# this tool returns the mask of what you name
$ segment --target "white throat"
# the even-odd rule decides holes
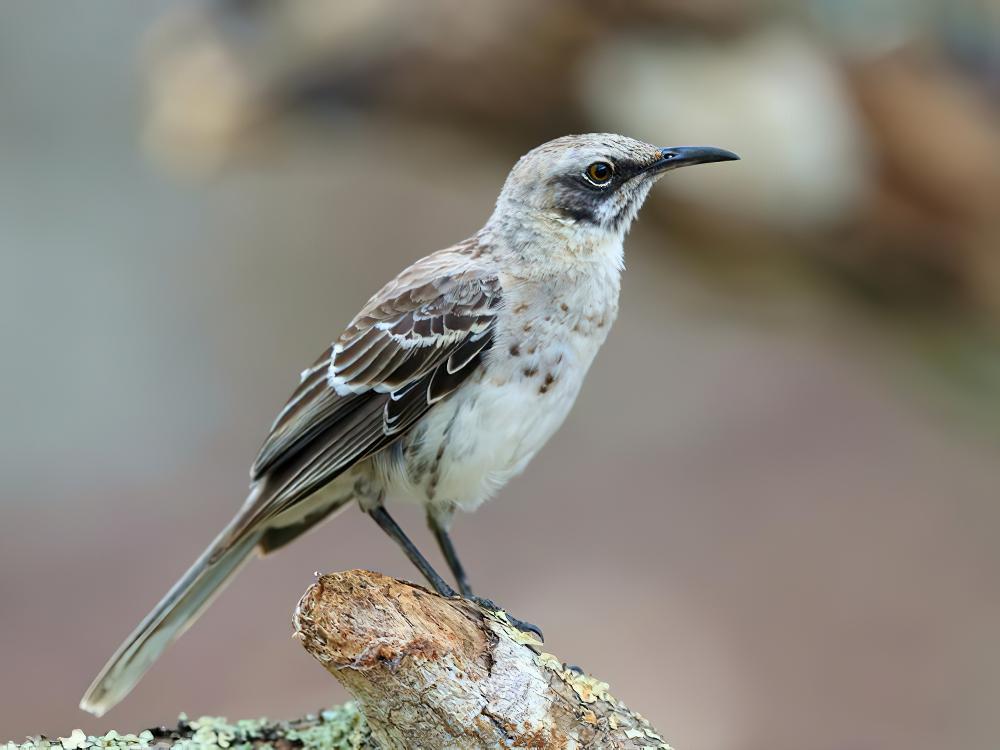
[[[586,222],[576,221],[552,213],[533,211],[502,212],[499,207],[479,235],[518,277],[534,279],[565,277],[569,280],[592,275],[617,277],[624,268],[623,253],[624,231],[613,232]]]

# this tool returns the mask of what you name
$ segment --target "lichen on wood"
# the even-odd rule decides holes
[[[216,716],[189,720],[182,714],[175,728],[157,727],[137,734],[89,736],[78,730],[54,741],[41,736],[0,745],[0,750],[142,750],[168,747],[175,750],[472,750],[502,747],[571,750],[670,750],[662,736],[642,717],[614,699],[605,683],[541,650],[542,642],[512,626],[503,612],[489,611],[461,598],[445,598],[420,587],[364,570],[320,576],[301,598],[294,615],[295,633],[304,646],[355,698],[355,702],[291,721],[243,720],[232,723]]]
[[[541,650],[539,640],[512,627],[502,613],[487,611],[465,600],[443,598],[420,587],[364,570],[321,576],[305,594],[295,612],[295,631],[308,651],[351,692],[381,748],[484,748],[507,747],[546,748],[669,748],[664,739],[644,718],[628,709],[609,693],[607,684],[586,675]]]
[[[355,703],[351,702],[291,721],[274,721],[264,718],[229,721],[224,717],[205,716],[192,720],[182,713],[174,727],[155,727],[136,734],[121,734],[113,730],[103,735],[87,735],[77,728],[67,737],[49,739],[41,736],[29,738],[25,742],[0,744],[0,750],[143,750],[168,747],[174,750],[306,750],[375,750],[364,718]]]

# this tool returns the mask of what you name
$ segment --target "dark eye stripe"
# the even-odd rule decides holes
[[[641,162],[633,160],[623,160],[618,163],[616,171],[619,179],[623,182],[646,170],[650,166],[650,162]]]
[[[581,202],[564,205],[559,207],[559,211],[565,216],[576,221],[584,222],[596,225],[598,223],[594,206]]]

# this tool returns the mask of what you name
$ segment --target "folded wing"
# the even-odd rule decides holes
[[[303,374],[301,383],[276,420],[251,470],[252,480],[263,485],[252,512],[245,516],[248,527],[280,514],[359,461],[398,440],[431,407],[456,389],[477,367],[491,344],[502,293],[496,274],[470,265],[459,255],[460,265],[442,254],[432,255],[411,267],[372,298],[335,343]]]

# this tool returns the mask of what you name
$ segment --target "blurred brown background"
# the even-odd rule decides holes
[[[410,260],[471,234],[486,218],[509,165],[530,146],[567,132],[611,129],[666,145],[711,143],[742,153],[740,165],[677,172],[658,186],[628,242],[621,316],[566,426],[523,476],[455,530],[475,583],[515,613],[543,625],[550,650],[598,675],[685,750],[763,750],[994,747],[1000,728],[1000,474],[1000,5],[990,0],[528,2],[111,2],[9,2],[0,7],[0,414],[0,738],[171,723],[178,712],[290,717],[345,698],[291,638],[290,611],[314,572],[366,567],[413,579],[415,574],[373,524],[354,510],[265,563],[253,563],[120,707],[100,721],[78,712],[77,699],[112,650],[226,521],[244,495],[248,462],[298,375],[373,291]],[[422,545],[431,544],[416,508],[397,512]]]

